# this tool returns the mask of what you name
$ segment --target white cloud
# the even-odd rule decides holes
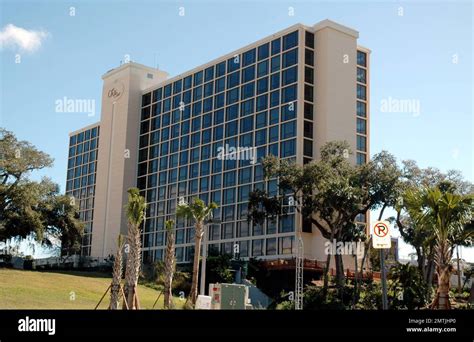
[[[21,51],[29,52],[33,52],[37,50],[42,44],[44,40],[50,34],[46,31],[42,30],[29,30],[16,26],[12,24],[7,24],[0,32],[0,48],[10,48],[17,49],[17,48]]]

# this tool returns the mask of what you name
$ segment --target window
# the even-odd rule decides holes
[[[280,87],[280,74],[278,73],[274,73],[276,74],[272,74],[270,78],[271,88],[271,90],[275,89]]]
[[[247,221],[237,222],[237,237],[245,237],[249,236],[249,224]],[[240,252],[242,252],[242,245],[240,247]],[[244,241],[247,242],[249,241]],[[240,242],[242,243],[242,241]],[[248,247],[248,244],[247,245]]]
[[[287,52],[283,54],[283,68],[284,68],[288,67],[297,63],[298,53],[298,49],[294,49],[292,50]]]
[[[253,234],[251,235],[256,236],[263,235],[264,228],[262,224],[253,223]]]
[[[201,147],[201,158],[202,160],[210,158],[210,146],[212,145],[206,145]]]
[[[284,36],[283,39],[283,51],[287,50],[297,45],[298,43],[298,31],[295,31],[291,33]]]
[[[270,95],[270,107],[273,107],[279,105],[280,101],[279,90],[274,90]]]
[[[357,115],[362,117],[366,117],[366,103],[358,101],[357,102]]]
[[[304,99],[307,101],[313,102],[313,87],[305,84],[304,87]]]
[[[234,186],[236,181],[236,172],[234,171],[229,171],[224,173],[224,187],[227,187]]]
[[[358,135],[357,136],[357,150],[362,151],[366,151],[366,137],[365,137]]]
[[[357,98],[359,99],[366,100],[366,87],[363,85],[357,84]]]
[[[253,63],[255,63],[256,51],[256,49],[253,49],[248,51],[244,53],[243,54],[243,66],[245,66],[249,65]]]
[[[279,116],[280,116],[279,112],[279,108],[274,108],[270,110],[270,122],[269,124],[271,125],[279,122]]]
[[[248,200],[250,191],[251,191],[251,186],[249,185],[244,185],[246,186],[241,186],[239,187],[238,196],[238,201],[241,202],[245,202]]]
[[[160,101],[162,98],[162,90],[164,89],[160,88],[156,90],[153,93],[153,102]]]
[[[279,131],[278,126],[271,126],[269,130],[269,142],[274,142],[278,140],[279,135]]]
[[[219,126],[214,127],[213,139],[214,141],[219,140],[223,138],[223,125],[219,125]]]
[[[259,79],[257,82],[257,94],[261,94],[268,91],[268,77],[264,77],[266,78]]]
[[[367,133],[366,126],[366,120],[364,119],[357,118],[357,133],[365,134]]]
[[[211,181],[212,190],[213,189],[219,189],[221,186],[221,178],[222,178],[220,174],[218,175],[216,175],[212,176]]]
[[[223,221],[230,221],[234,220],[234,205],[230,205],[232,206],[227,206],[222,208],[223,217]]]
[[[285,237],[279,238],[279,254],[292,254],[293,252],[293,236],[287,236],[289,237]]]
[[[365,67],[366,67],[366,53],[361,51],[357,51],[357,64],[362,66]]]
[[[278,156],[278,143],[273,144],[269,145],[268,150],[268,154],[270,154],[274,156]]]
[[[214,114],[214,125],[217,125],[223,123],[224,117],[224,112],[221,108],[221,110],[215,111]]]
[[[314,81],[314,73],[313,68],[305,66],[305,82],[310,83],[312,84]]]
[[[169,84],[165,86],[164,89],[164,96],[165,98],[171,96],[172,85],[170,84]]]
[[[304,137],[311,138],[313,138],[313,123],[308,121],[304,121]]]
[[[233,87],[238,85],[240,81],[239,80],[240,73],[239,72],[235,72],[227,76],[227,88],[233,88]]]
[[[240,169],[239,174],[239,183],[242,184],[248,183],[251,182],[252,176],[252,167],[248,167],[246,168]]]
[[[290,140],[286,141],[280,143],[280,157],[284,158],[287,157],[292,156],[296,154],[296,148],[295,139]]]
[[[194,86],[200,85],[203,81],[203,71],[201,71],[194,74]]]
[[[293,232],[294,230],[294,215],[285,215],[287,216],[282,216],[279,221],[279,231],[280,233]]]
[[[242,70],[242,83],[245,83],[254,79],[255,77],[255,66],[253,65]]]
[[[250,116],[240,120],[240,132],[243,133],[251,131],[253,128],[253,118],[254,117]]]
[[[182,90],[182,80],[179,80],[173,83],[173,94],[176,94],[181,92]]]
[[[213,82],[208,82],[210,83],[206,83],[204,87],[204,97],[207,97],[212,95],[213,93]]]
[[[258,97],[256,103],[256,111],[261,111],[265,109],[267,109],[268,103],[268,95],[265,94]]]
[[[264,61],[259,63],[257,69],[257,76],[258,78],[264,76],[268,74],[268,60],[266,60]]]
[[[239,99],[239,88],[235,88],[227,92],[227,104],[231,104],[237,102]]]
[[[269,42],[258,47],[258,60],[261,60],[267,58],[269,55]]]
[[[227,72],[229,73],[239,69],[240,65],[240,56],[238,55],[235,56],[227,60]]]
[[[224,75],[226,71],[226,63],[225,61],[216,65],[216,77],[219,77]]]
[[[364,153],[357,152],[356,155],[356,159],[357,165],[361,165],[366,163],[366,154]]]
[[[253,113],[254,109],[254,99],[250,99],[243,102],[241,104],[241,116],[249,115],[249,114]]]
[[[304,148],[303,154],[306,156],[312,157],[313,153],[313,144],[311,140],[304,139],[303,150]]]
[[[212,169],[213,173],[217,173],[222,171],[222,160],[217,159],[213,159],[213,164]]]
[[[184,86],[183,90],[187,90],[187,89],[191,88],[192,82],[192,75],[189,76],[184,79]]]
[[[183,101],[185,104],[189,104],[191,101],[191,90],[189,90],[183,93]]]
[[[213,108],[213,100],[212,98],[208,98],[203,101],[203,113],[206,113],[212,110]]]
[[[190,169],[189,173],[189,177],[192,178],[197,177],[199,174],[199,164],[197,163],[190,165],[189,169]]]
[[[206,82],[213,79],[214,75],[214,67],[210,67],[205,70],[205,82]]]
[[[248,83],[242,86],[242,100],[244,100],[255,95],[255,82],[250,82],[252,83]]]
[[[258,146],[264,145],[266,142],[266,129],[262,129],[256,132],[255,141],[255,145]]]
[[[224,77],[217,79],[215,83],[215,92],[218,93],[224,90],[225,88],[225,77]]]
[[[314,34],[308,31],[305,31],[305,44],[307,47],[314,48]]]
[[[169,98],[163,101],[163,112],[166,112],[170,110],[171,104],[171,99]]]
[[[263,239],[252,240],[252,256],[262,256],[263,254]]]
[[[226,129],[225,136],[228,137],[232,136],[237,134],[237,120],[233,121],[232,121],[226,124]]]
[[[296,121],[292,121],[281,125],[281,139],[291,138],[292,137],[296,136]]]
[[[295,85],[289,86],[285,88],[282,89],[281,104],[289,102],[296,100],[296,94],[297,88],[296,83]]]
[[[357,68],[357,81],[362,83],[366,83],[366,70],[362,68],[358,67]]]
[[[271,238],[266,240],[266,255],[275,255],[277,251],[277,245],[276,238]]]
[[[274,55],[280,53],[281,49],[281,41],[279,37],[271,42],[271,51],[272,55]]]
[[[214,97],[214,105],[215,109],[216,109],[220,108],[224,106],[224,93],[222,93],[215,96]]]
[[[265,127],[267,124],[267,111],[260,113],[256,115],[256,126],[257,130],[259,128]]]
[[[229,189],[225,189],[223,192],[223,204],[231,204],[235,202],[235,188],[231,188]]]
[[[280,70],[280,55],[276,56],[271,59],[271,72],[274,72]]]
[[[200,86],[195,88],[194,87],[193,94],[193,101],[199,101],[202,97],[202,86]]]
[[[283,71],[282,74],[282,86],[284,86],[293,83],[297,81],[297,66],[293,66],[295,67],[292,67]]]
[[[238,104],[237,104],[230,106],[226,108],[226,121],[230,121],[236,119],[238,116]]]

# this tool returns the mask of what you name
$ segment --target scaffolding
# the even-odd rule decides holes
[[[296,264],[295,295],[295,310],[303,310],[303,271],[304,255],[303,242],[300,231],[299,233],[298,231],[297,238]]]

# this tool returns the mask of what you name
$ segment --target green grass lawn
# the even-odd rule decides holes
[[[24,270],[0,269],[0,309],[94,309],[111,282],[111,277],[107,277],[100,273],[78,272],[73,271],[61,272],[28,271]],[[139,285],[138,294],[142,309],[152,309],[154,303],[159,294],[159,291]],[[108,293],[98,308],[107,310],[109,303],[110,295]],[[154,308],[162,309],[163,305],[163,295]],[[179,299],[175,298],[175,308],[181,308],[183,304]]]

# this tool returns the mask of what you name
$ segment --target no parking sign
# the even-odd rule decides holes
[[[387,221],[376,221],[372,227],[371,233],[372,235],[373,247],[376,249],[387,249],[391,247],[391,240],[389,224]]]

